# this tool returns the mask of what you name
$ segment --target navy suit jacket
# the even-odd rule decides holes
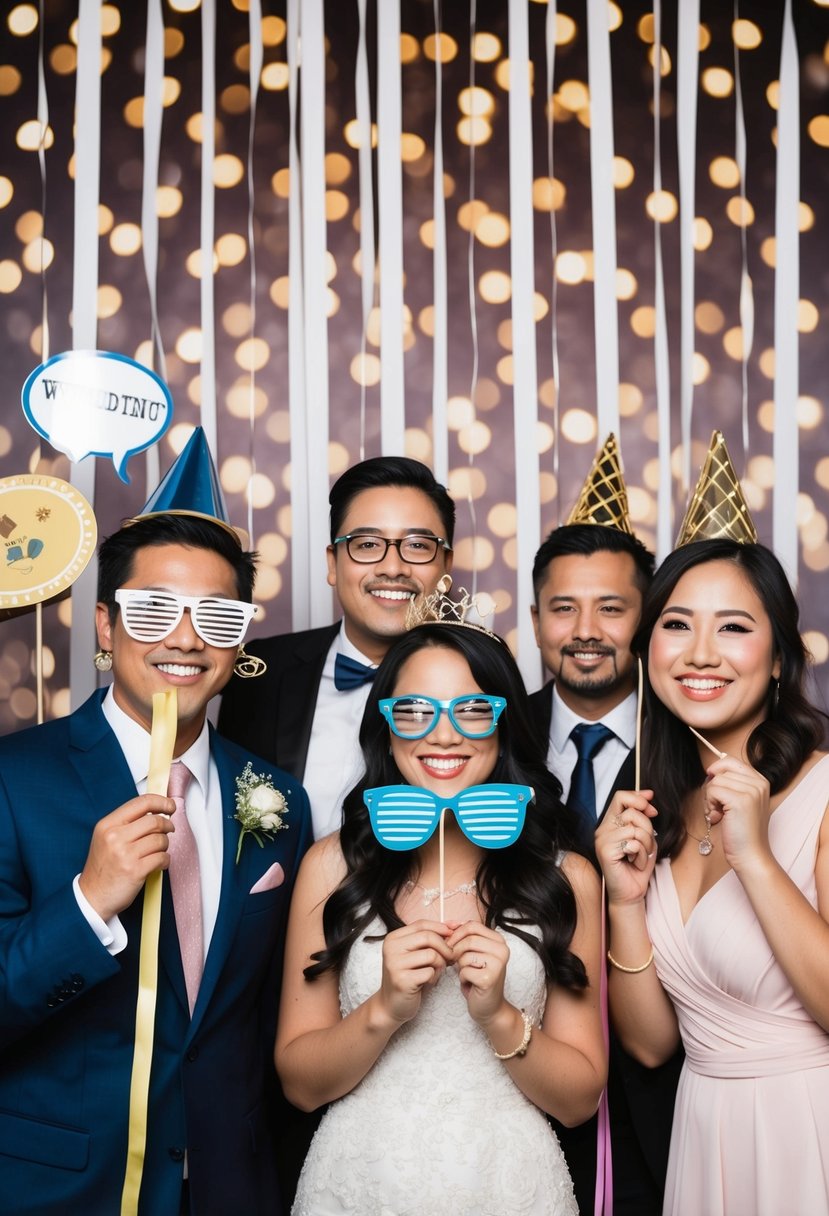
[[[611,1031],[608,1095],[613,1158],[614,1216],[659,1216],[662,1206],[675,1096],[683,1055],[681,1048],[670,1061],[655,1069],[647,1069],[626,1052]],[[585,1216],[593,1216],[596,1158],[596,1122],[594,1118],[579,1127],[566,1128],[556,1122],[555,1127],[573,1179],[580,1212]],[[551,681],[530,697],[531,710],[547,756],[553,700]],[[603,817],[616,791],[635,788],[635,757],[632,750],[621,765],[599,819]]]
[[[103,694],[98,692],[70,717],[0,739],[0,1193],[3,1210],[17,1214],[82,1212],[87,1216],[111,1216],[119,1210],[126,1154],[143,893],[120,916],[128,937],[127,949],[112,957],[80,913],[71,884],[85,863],[95,822],[137,794],[125,758],[100,708]],[[193,1216],[274,1213],[278,1207],[271,1127],[267,1109],[285,922],[296,867],[311,838],[307,798],[298,781],[273,768],[269,776],[288,801],[287,826],[261,848],[248,837],[236,865],[235,779],[250,759],[256,772],[267,771],[261,760],[211,732],[211,746],[222,788],[224,848],[219,909],[193,1017],[189,1014],[168,883],[164,875],[157,1003],[145,1165],[139,1205],[144,1216],[178,1216],[186,1149]],[[278,860],[286,881],[264,893],[250,894],[257,880]]]
[[[242,744],[302,780],[304,773],[319,688],[327,654],[340,626],[339,622],[331,626],[300,632],[256,639],[245,645],[247,651],[264,659],[269,668],[261,677],[246,680],[234,675],[223,693],[217,728],[226,737]]]

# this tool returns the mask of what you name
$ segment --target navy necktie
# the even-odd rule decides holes
[[[572,774],[567,806],[575,812],[588,835],[587,839],[591,841],[597,823],[595,782],[592,764],[593,758],[612,736],[614,732],[601,723],[590,724],[580,723],[571,732],[570,737],[575,744],[578,755]]]
[[[335,663],[334,680],[335,686],[338,691],[350,690],[371,682],[375,677],[377,668],[364,664],[341,653],[337,653]]]

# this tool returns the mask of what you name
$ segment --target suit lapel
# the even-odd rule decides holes
[[[70,719],[70,759],[86,792],[93,812],[92,819],[93,824],[130,799],[136,797],[137,792],[123,752],[101,709],[105,690],[97,690]]]
[[[533,720],[537,727],[539,741],[543,746],[543,751],[546,758],[549,747],[553,694],[553,681],[548,681],[542,688],[528,697]]]
[[[633,790],[635,785],[635,748],[628,753],[617,774],[601,814],[597,822],[601,822],[608,809],[613,797],[618,790]]]
[[[329,628],[305,633],[297,641],[291,657],[282,673],[281,687],[275,713],[275,753],[278,765],[302,780],[304,773],[320,682],[329,648],[340,627],[339,623]]]

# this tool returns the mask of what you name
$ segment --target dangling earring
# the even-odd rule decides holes
[[[112,652],[105,650],[99,650],[94,656],[93,661],[94,665],[98,672],[103,673],[111,671],[113,663]]]
[[[441,576],[436,585],[436,591],[442,595],[446,595],[452,586],[452,578],[448,573]]]
[[[244,679],[256,678],[264,674],[267,670],[267,663],[258,656],[247,654],[244,649],[244,645],[240,644],[233,670],[235,674]]]
[[[778,678],[773,678],[774,688],[772,700],[772,712],[776,714],[779,704],[779,692],[780,682]]]

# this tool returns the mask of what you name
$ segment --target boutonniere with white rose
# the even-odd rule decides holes
[[[262,848],[265,839],[272,840],[276,832],[289,826],[282,819],[289,809],[285,797],[264,774],[254,774],[252,764],[248,762],[241,774],[236,779],[236,813],[234,817],[241,825],[237,848],[236,861],[238,865],[245,836],[250,834]]]

